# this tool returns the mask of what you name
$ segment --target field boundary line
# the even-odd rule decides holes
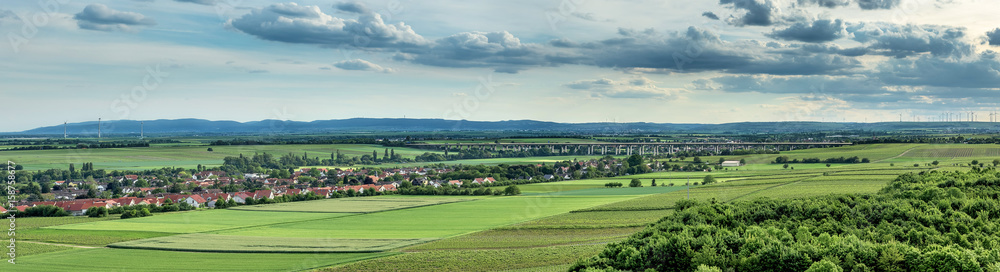
[[[53,243],[37,241],[27,240],[21,240],[21,242],[31,243],[38,244],[49,245],[66,247],[79,248],[90,249],[103,248],[105,247],[96,247],[77,245],[69,244]]]

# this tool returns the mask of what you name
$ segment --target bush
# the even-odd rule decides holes
[[[629,186],[632,187],[642,187],[642,184],[640,180],[638,179],[632,179],[630,182]]]
[[[522,194],[521,193],[519,189],[516,185],[511,185],[507,187],[506,187],[504,191],[504,194],[509,196]]]
[[[86,215],[89,217],[106,217],[109,215],[109,211],[106,207],[100,206],[96,206],[98,207],[92,207],[87,210]]]
[[[60,207],[49,205],[39,205],[41,206],[29,207],[25,211],[21,212],[15,210],[8,212],[16,217],[55,217],[68,216],[71,214]]]

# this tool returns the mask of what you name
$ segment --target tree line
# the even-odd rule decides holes
[[[1000,217],[1000,171],[976,167],[967,172],[935,171],[901,175],[876,194],[853,194],[795,199],[763,199],[725,203],[682,200],[676,203],[676,212],[621,242],[610,244],[597,256],[579,261],[570,271],[883,271],[997,271],[1000,267],[1000,255],[996,249],[1000,247],[1000,223],[994,219]]]

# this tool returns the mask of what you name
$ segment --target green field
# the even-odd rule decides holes
[[[261,205],[240,206],[229,209],[231,210],[264,211],[291,212],[341,213],[366,213],[409,208],[465,201],[475,200],[475,198],[419,196],[412,197],[406,196],[396,196],[394,197],[366,198],[349,198],[327,199],[312,201],[291,202]]]
[[[114,231],[144,231],[174,233],[191,233],[256,226],[299,221],[317,220],[352,215],[347,213],[301,213],[227,210],[201,210],[203,211],[180,212],[165,214],[158,214],[148,217],[92,222],[48,227],[48,229]]]
[[[672,213],[672,210],[650,210],[648,211],[607,211],[577,212],[562,214],[530,221],[515,225],[505,228],[597,228],[620,227],[631,227],[642,226],[658,220],[663,217]]]
[[[408,248],[407,251],[458,249],[493,249],[526,248],[549,246],[584,244],[592,244],[618,240],[626,237],[642,229],[638,227],[628,227],[626,228],[585,228],[575,229],[567,228],[563,229],[553,228],[507,229],[497,229],[484,231],[449,239],[441,240]]]
[[[324,272],[353,271],[501,271],[519,269],[558,266],[572,263],[581,258],[595,255],[604,249],[604,245],[583,245],[581,246],[563,246],[531,248],[456,251],[442,250],[409,253],[371,260],[353,263],[319,270]]]
[[[377,145],[337,144],[330,145],[309,144],[305,145],[247,145],[227,146],[154,146],[143,148],[115,148],[50,150],[0,151],[0,157],[24,165],[26,170],[67,169],[70,162],[79,166],[84,162],[93,162],[95,168],[113,170],[136,170],[166,167],[175,167],[194,168],[199,164],[206,166],[220,166],[226,156],[252,155],[256,153],[267,153],[278,156],[290,153],[297,155],[307,154],[311,157],[328,158],[337,150],[348,156],[360,156],[377,151],[381,155],[386,147]],[[401,154],[405,157],[413,157],[427,152],[438,153],[434,151],[400,147],[394,148],[396,154]],[[207,151],[208,147],[213,148],[212,152]]]
[[[219,252],[276,253],[336,253],[340,252],[355,253],[378,252],[430,241],[426,239],[336,239],[314,238],[284,237],[250,237],[212,234],[194,233],[117,243],[108,246],[115,248],[148,249],[205,252]]]
[[[16,253],[18,258],[34,255],[42,254],[52,252],[71,250],[75,248],[71,247],[36,243],[26,242],[21,242],[16,245]]]
[[[343,238],[345,239],[362,238],[396,239],[443,238],[488,229],[567,212],[573,210],[634,198],[636,196],[583,196],[561,197],[542,197],[522,196],[495,198],[398,210],[358,215],[354,216],[288,223],[213,232],[219,234],[246,236]]]
[[[18,234],[23,240],[51,243],[90,246],[104,246],[113,243],[143,239],[173,235],[173,233],[144,231],[100,230],[81,230],[59,229],[35,229],[19,231]]]
[[[79,249],[34,255],[18,258],[16,271],[37,271],[41,272],[62,271],[93,271],[97,272],[112,271],[297,271],[359,261],[360,260],[392,255],[392,253],[349,253],[327,254],[272,254],[184,252],[153,250],[117,249],[99,248],[101,249]]]

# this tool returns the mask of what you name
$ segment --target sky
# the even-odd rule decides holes
[[[1,131],[18,131],[70,122],[102,120],[144,120],[189,118],[244,121],[271,119],[303,121],[354,118],[434,118],[476,120],[534,120],[579,123],[588,122],[720,123],[756,121],[825,121],[830,122],[941,121],[949,111],[951,120],[968,120],[968,112],[976,112],[975,121],[989,121],[1000,100],[1000,23],[995,2],[982,0],[723,0],[691,1],[599,0],[415,1],[401,0],[280,2],[247,0],[6,0],[0,11],[0,106],[3,110]]]

